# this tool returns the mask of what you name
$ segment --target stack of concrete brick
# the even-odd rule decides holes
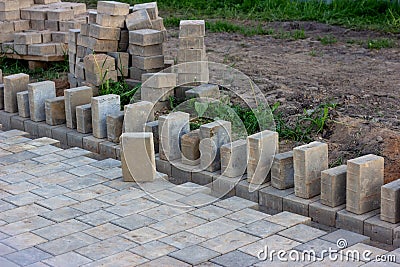
[[[62,2],[55,0],[47,0],[35,1],[35,6],[32,1],[25,0],[18,6],[18,1],[15,1],[17,5],[13,5],[13,1],[0,2],[0,8],[8,11],[0,11],[6,14],[18,13],[18,16],[4,15],[4,18],[10,21],[0,22],[1,31],[0,40],[3,52],[10,54],[15,54],[18,56],[26,56],[41,57],[46,61],[51,61],[48,56],[63,56],[67,53],[68,33],[68,29],[79,28],[81,24],[86,22],[86,5],[81,3],[74,3]],[[0,20],[4,20],[3,19],[0,15]]]
[[[99,86],[108,80],[112,80],[117,81],[117,72],[115,64],[115,59],[110,56],[103,54],[92,54],[84,57],[83,67],[85,67],[81,69],[82,74],[78,74],[85,77],[87,83],[95,86]]]
[[[205,20],[182,20],[180,23],[179,42],[178,59],[178,64],[183,64],[178,67],[178,85],[182,85],[203,83],[207,83],[209,80],[209,72],[204,41],[205,33]],[[194,62],[196,63],[189,63]]]

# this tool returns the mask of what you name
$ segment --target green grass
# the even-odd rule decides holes
[[[167,18],[167,25],[173,20],[181,19],[204,18],[208,19],[215,18],[219,18],[239,20],[276,21],[315,21],[358,29],[376,30],[396,33],[400,32],[400,5],[396,1],[382,0],[333,0],[332,4],[327,4],[322,1],[313,0],[309,1],[277,0],[226,0],[222,1],[216,0],[157,0],[162,15],[169,14],[175,19]],[[131,4],[137,3],[148,2],[147,0],[122,0]]]
[[[26,61],[22,61],[13,59],[10,59],[0,55],[0,67],[3,71],[3,75],[9,75],[19,73],[25,73],[31,76],[31,78],[40,81],[57,79],[69,72],[69,63],[67,57],[64,61],[58,62],[52,62],[48,68],[44,69],[40,68],[33,70],[29,69]]]
[[[327,36],[322,36],[318,37],[318,39],[317,40],[321,42],[321,44],[325,45],[329,45],[333,44],[337,42],[337,39],[332,35],[325,35]]]
[[[367,45],[368,49],[379,49],[377,50],[384,48],[391,48],[396,47],[396,41],[392,39],[386,38],[382,38],[378,39],[367,40]]]
[[[140,84],[133,88],[129,88],[128,84],[126,83],[124,79],[120,79],[119,81],[108,80],[103,83],[99,88],[99,94],[101,95],[114,94],[120,95],[121,107],[122,108],[126,105],[130,103],[133,97],[137,91],[141,86],[141,84]]]

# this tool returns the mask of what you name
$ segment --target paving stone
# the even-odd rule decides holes
[[[114,205],[125,202],[131,200],[133,200],[146,195],[145,192],[142,191],[135,188],[131,188],[118,191],[108,188],[107,191],[109,191],[104,193],[106,194],[101,194],[97,193],[98,195],[97,199],[111,204]],[[103,186],[105,185],[100,185]]]
[[[188,197],[183,196],[177,193],[173,192],[169,190],[161,190],[163,191],[155,192],[148,196],[148,199],[155,201],[156,203],[163,204],[175,205],[179,205],[179,202],[176,201],[183,199],[185,200],[183,201],[196,201],[191,198],[192,199],[188,199]]]
[[[261,238],[265,238],[285,229],[286,228],[282,226],[274,223],[269,222],[265,220],[260,220],[253,223],[245,225],[239,228],[238,229],[238,230]]]
[[[95,167],[88,165],[84,165],[68,170],[69,173],[76,175],[80,177],[96,173],[97,172],[101,171],[102,170]]]
[[[55,83],[52,81],[42,81],[44,82],[39,82],[28,84],[29,102],[30,116],[32,121],[37,121],[37,122],[46,120],[45,105],[45,99],[51,99],[56,97],[56,92]]]
[[[284,210],[298,214],[305,216],[309,216],[309,205],[319,200],[319,196],[318,196],[311,198],[306,199],[304,198],[298,197],[294,194],[293,194],[283,197],[283,210]]]
[[[101,14],[116,15],[120,15],[125,16],[129,14],[129,6],[128,4],[111,1],[99,1],[97,7],[97,12]]]
[[[395,228],[400,226],[400,223],[394,224],[380,220],[380,216],[378,215],[377,215],[372,217],[365,220],[364,223],[364,235],[368,236],[372,239],[370,240],[376,241],[387,244],[392,245],[393,243],[394,235],[393,237],[394,230]]]
[[[85,213],[88,213],[93,212],[100,209],[105,209],[111,205],[95,199],[92,199],[78,203],[70,206],[75,209],[76,209]]]
[[[168,256],[164,256],[159,258],[158,258],[149,262],[139,265],[142,267],[148,267],[167,266],[186,267],[187,267],[191,266],[187,264],[181,261],[180,261]]]
[[[131,205],[130,201],[114,204],[114,205],[106,209],[108,211],[123,217],[138,213],[145,210],[158,206],[158,204],[154,203],[154,202],[147,199],[141,198],[137,198],[139,199],[135,199],[135,205]]]
[[[61,151],[64,151],[60,148],[56,147],[52,145],[47,145],[39,147],[38,147],[28,151],[37,155],[43,156],[44,155]]]
[[[90,199],[102,197],[100,196],[108,194],[115,192],[116,192],[116,190],[109,187],[105,186],[102,184],[95,184],[97,185],[90,186],[65,194],[65,196],[69,197],[78,201],[85,201]],[[101,179],[100,182],[102,181]]]
[[[8,254],[9,254],[16,251],[16,250],[12,248],[1,243],[0,244],[0,256],[2,256]],[[1,261],[0,263],[1,265]]]
[[[66,221],[53,225],[48,226],[34,231],[32,232],[48,240],[52,240],[65,236],[81,231],[88,229],[90,226],[84,223],[78,221],[74,219],[73,219]]]
[[[327,253],[327,251],[336,250],[338,250],[336,243],[332,243],[318,238],[313,240],[312,240],[303,244],[297,245],[299,246],[294,247],[294,249],[302,252],[313,250],[314,251],[317,258],[322,258],[322,253]]]
[[[321,237],[319,238],[330,242],[335,243],[340,239],[345,239],[349,247],[358,243],[366,242],[370,240],[370,238],[366,236],[349,231],[341,229],[337,230]]]
[[[215,257],[220,255],[220,254],[216,252],[209,249],[207,249],[197,245],[193,245],[193,246],[188,247],[171,253],[168,255],[177,259],[188,263],[192,265],[196,265],[209,260]]]
[[[347,171],[346,190],[346,210],[358,214],[362,214],[373,210],[379,208],[380,204],[380,188],[384,182],[384,158],[370,154],[365,156],[354,159],[348,161],[347,165],[348,167]],[[368,185],[364,185],[365,181],[368,181]]]
[[[61,143],[59,141],[48,137],[40,137],[42,138],[35,139],[27,143],[34,146],[39,147],[46,145],[50,145],[57,146]]]
[[[400,180],[396,180],[386,184],[381,187],[381,219],[388,222],[392,223],[396,223],[400,222]]]
[[[300,224],[310,225],[311,223],[311,218],[293,213],[286,211],[284,211],[279,213],[272,216],[266,218],[266,220],[286,227],[291,227]]]
[[[2,129],[5,130],[10,130],[11,128],[11,118],[14,116],[18,116],[18,112],[10,113],[9,113],[5,111],[1,110],[0,113],[0,120],[2,125]],[[27,127],[25,125],[28,122],[28,124],[30,120],[24,121],[24,129],[26,131],[27,131]],[[29,127],[28,128],[29,130]]]
[[[71,219],[75,218],[83,214],[84,213],[80,211],[69,207],[65,207],[58,209],[47,212],[40,215],[47,219],[51,220],[58,223],[61,222]]]
[[[243,226],[243,224],[226,218],[220,218],[216,220],[215,220],[187,230],[187,231],[205,238],[209,239],[229,232]]]
[[[253,222],[267,218],[269,215],[253,209],[249,208],[245,208],[245,209],[240,210],[231,214],[226,215],[225,217],[245,224],[249,224]]]
[[[183,231],[178,233],[170,235],[169,235],[158,240],[162,242],[171,245],[180,249],[194,245],[198,244],[206,240],[205,238],[195,235],[186,231]]]
[[[304,243],[322,236],[326,234],[326,232],[303,224],[298,224],[280,232],[279,231],[279,235]]]
[[[39,249],[32,247],[33,248],[29,248],[22,250],[6,255],[6,258],[16,263],[20,266],[24,266],[44,260],[51,257],[51,255]]]
[[[268,211],[277,212],[283,211],[283,197],[294,193],[294,189],[292,188],[284,190],[279,190],[273,187],[267,187],[262,189],[259,192],[259,204]]]
[[[24,130],[25,130],[25,126],[24,125],[25,121],[30,120],[27,118],[23,118],[19,116],[13,116],[11,117],[10,118],[11,128],[15,129]]]
[[[25,192],[20,194],[4,198],[4,200],[18,206],[25,206],[23,205],[33,204],[34,202],[42,200],[43,198],[37,195],[33,194],[29,192]]]
[[[234,230],[225,234],[216,237],[208,240],[200,244],[202,246],[218,252],[222,254],[227,253],[234,250],[253,242],[254,242],[260,239],[256,237],[239,231]]]
[[[106,159],[94,162],[89,165],[96,167],[97,168],[103,169],[103,170],[115,167],[119,167],[121,166],[121,162],[117,160],[108,158],[109,159]]]
[[[204,219],[208,221],[212,221],[225,216],[232,213],[232,211],[224,208],[219,207],[212,205],[208,205],[195,210],[189,213]],[[234,220],[235,219],[231,218],[229,219],[233,219]],[[228,215],[227,218],[229,218]]]
[[[357,251],[362,252],[369,251],[369,253],[361,253],[359,260],[364,262],[368,262],[373,259],[377,256],[379,255],[383,255],[387,253],[387,250],[382,249],[374,247],[373,246],[361,243],[358,243],[354,245],[346,248],[338,252],[340,253],[349,257],[349,258],[353,258],[357,259],[357,255],[355,256],[349,251]]]
[[[68,132],[72,132],[75,131],[63,125],[61,125],[61,126],[53,128],[52,131],[52,136],[54,139],[59,140],[62,145],[66,147],[67,145],[68,147],[68,143],[67,134]]]
[[[75,147],[67,149],[57,152],[55,153],[58,154],[68,158],[74,158],[79,156],[83,156],[93,154],[89,151],[81,148]]]
[[[314,202],[309,205],[309,215],[312,219],[315,222],[334,227],[336,223],[337,212],[341,210],[345,209],[345,204],[333,208],[322,204],[318,201]]]
[[[175,207],[167,205],[161,205],[144,211],[140,213],[140,214],[154,219],[158,221],[161,221],[183,213],[187,212],[187,209]]]
[[[267,251],[266,250],[266,246],[270,252],[271,250],[277,251],[281,250],[288,251],[295,247],[296,246],[300,245],[301,243],[285,237],[280,236],[275,234],[257,241],[255,242],[239,248],[239,250],[255,257],[259,256],[261,250]],[[267,262],[271,264],[270,259],[269,258]]]
[[[112,221],[113,224],[132,231],[133,230],[149,225],[157,221],[154,221],[156,220],[137,214],[132,214],[132,215]]]
[[[356,266],[361,266],[361,265],[365,266],[363,262],[356,261],[352,259],[345,256],[339,256],[342,254],[335,254],[333,255],[332,256],[333,260],[328,257],[326,257],[320,261],[316,261],[308,265],[306,265],[311,267],[314,266],[321,266],[322,264],[325,266],[333,266],[331,267],[338,266],[347,266],[351,267]],[[333,257],[337,257],[336,259]]]
[[[96,260],[109,256],[113,255],[126,250],[137,245],[128,240],[118,236],[101,241],[101,242],[94,243],[85,247],[83,247],[75,251],[80,254],[91,259]]]
[[[91,260],[77,253],[73,252],[67,252],[67,253],[59,255],[55,257],[48,259],[44,260],[43,262],[51,266],[65,266],[67,267],[80,266],[87,263],[91,262]]]
[[[194,216],[190,214],[185,213],[180,215],[179,215],[150,225],[150,227],[168,234],[174,234],[197,226],[198,225],[206,223],[206,221],[198,217]]]
[[[86,214],[76,218],[78,220],[90,225],[94,226],[98,226],[102,224],[106,223],[119,218],[120,217],[116,215],[106,211],[100,210],[92,213]]]
[[[351,231],[356,233],[363,234],[364,232],[364,222],[365,220],[374,216],[378,214],[380,210],[376,210],[360,215],[355,214],[350,212],[346,210],[341,210],[337,212],[336,227],[339,228]]]
[[[156,240],[157,241],[152,241],[133,248],[130,251],[134,253],[149,259],[155,259],[159,257],[167,255],[167,254],[177,250],[176,248],[172,246]]]
[[[90,165],[96,162],[97,162],[97,160],[84,156],[79,156],[75,158],[71,158],[69,159],[63,160],[63,163],[69,164],[70,165],[76,167],[84,165],[86,165],[90,164]]]
[[[98,175],[103,177],[109,180],[117,179],[118,178],[122,178],[122,171],[120,167],[114,167],[116,168],[107,169],[109,170],[97,172]]]
[[[55,173],[70,169],[73,167],[69,165],[64,163],[58,162],[48,164],[35,166],[38,167],[40,166],[40,168],[31,168],[27,170],[26,171],[26,172],[35,176],[40,177]]]
[[[195,193],[195,194],[187,196],[177,199],[178,202],[186,204],[186,206],[191,206],[189,207],[198,206],[203,206],[207,204],[210,204],[218,200],[218,198],[211,196],[207,194],[201,193]]]
[[[86,234],[79,232],[80,233],[76,233],[69,235],[63,236],[60,238],[38,245],[38,248],[54,255],[59,255],[75,250],[93,243],[98,242],[98,239],[92,237]]]
[[[1,266],[10,267],[17,267],[21,265],[18,265],[4,258],[0,257],[0,264]]]
[[[157,155],[155,160],[156,164],[156,170],[162,173],[167,174],[170,178],[172,172],[171,165],[169,161],[160,159]]]
[[[5,211],[1,213],[3,220],[9,223],[10,223],[22,220],[42,213],[47,211],[49,210],[45,208],[35,204],[29,204],[31,205],[27,205],[10,210]]]
[[[236,196],[239,197],[258,203],[259,203],[259,191],[264,188],[270,186],[270,182],[265,183],[261,185],[253,184],[249,183],[247,180],[243,180],[238,183],[237,184],[235,189],[236,191]],[[242,180],[245,177],[241,177]]]
[[[25,232],[18,235],[7,238],[2,240],[2,243],[11,247],[17,250],[22,250],[39,244],[47,241],[48,240],[44,239],[37,235],[33,234],[29,232]]]
[[[147,227],[143,227],[126,233],[122,235],[122,237],[135,242],[139,244],[142,244],[150,242],[161,238],[167,236],[167,235],[161,232],[151,228]]]
[[[254,202],[241,198],[235,196],[224,200],[222,200],[218,201],[214,203],[214,205],[227,209],[234,211],[236,211],[247,208],[254,208],[258,207],[258,203]]]
[[[236,250],[220,256],[212,259],[211,261],[218,264],[222,266],[230,267],[231,266],[250,266],[259,261],[258,259],[240,251]]]
[[[84,267],[95,267],[101,265],[107,266],[113,265],[111,266],[117,265],[121,267],[126,267],[135,266],[145,262],[148,261],[148,260],[140,256],[130,252],[126,251],[107,257],[104,258],[95,262],[84,265]]]
[[[20,153],[11,154],[11,155],[7,153],[7,155],[2,157],[0,157],[0,162],[2,165],[6,165],[15,163],[29,159],[33,158],[37,155],[36,154],[28,151],[18,152]],[[2,176],[2,179],[4,179],[4,176]]]
[[[0,231],[3,233],[14,236],[19,235],[19,234],[31,231],[54,224],[55,223],[44,218],[37,216],[34,216],[14,222],[1,226],[0,227]]]
[[[8,185],[3,186],[2,189],[10,193],[15,195],[30,191],[35,189],[38,188],[37,186],[31,183],[24,181],[22,182],[16,183]]]
[[[326,170],[321,172],[321,204],[327,205],[331,207],[335,207],[346,203],[346,181],[347,165],[342,165],[337,167]]]
[[[100,151],[99,144],[102,142],[107,141],[104,139],[99,139],[94,137],[90,135],[89,136],[83,137],[82,141],[83,143],[83,148],[94,153],[99,153]]]

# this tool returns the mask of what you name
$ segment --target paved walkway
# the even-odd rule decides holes
[[[271,216],[256,210],[258,204],[234,196],[200,208],[177,208],[160,202],[147,194],[135,184],[122,182],[120,162],[112,159],[98,160],[84,156],[91,153],[76,147],[64,150],[52,145],[59,143],[49,138],[31,139],[24,136],[24,132],[13,130],[0,133],[0,266],[137,266],[188,266],[192,265],[207,266],[323,266],[379,266],[377,262],[367,262],[379,255],[397,255],[397,263],[381,263],[382,266],[400,266],[400,249],[391,252],[368,245],[368,237],[342,230],[329,233],[310,226],[310,218],[286,212]],[[161,197],[173,203],[191,204],[199,200],[213,200],[206,188],[194,193],[190,190],[191,183],[178,187],[162,180],[146,184],[146,190],[156,198]],[[345,237],[346,248],[331,254],[339,259],[333,261],[326,255],[317,262],[302,258],[305,250],[314,250],[319,258],[323,249],[338,249],[337,240]],[[372,252],[354,263],[350,250]],[[266,248],[273,255],[273,259],[260,260],[258,256],[264,257]],[[287,254],[280,254],[281,260],[273,251],[286,250]]]

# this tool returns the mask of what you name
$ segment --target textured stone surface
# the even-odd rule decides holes
[[[225,176],[233,178],[234,177],[242,176],[245,172],[247,165],[247,144],[246,140],[241,139],[221,146],[220,152],[221,158],[221,173]]]
[[[346,201],[346,183],[347,165],[342,165],[337,167],[326,170],[321,172],[321,203],[331,207],[335,207],[344,204]]]
[[[29,75],[20,73],[21,74],[18,74],[7,76],[3,78],[4,82],[4,110],[7,112],[14,113],[18,111],[17,100],[16,94],[19,92],[27,90],[27,86],[29,82]]]
[[[80,133],[91,133],[92,131],[92,117],[91,104],[84,104],[86,105],[81,105],[76,107],[76,115],[77,131]]]
[[[111,94],[107,95],[94,97],[93,96],[91,104],[92,110],[92,120],[93,136],[97,138],[107,138],[107,124],[106,119],[107,115],[113,115],[119,113],[120,109],[120,96],[118,95]]]
[[[398,179],[381,187],[381,220],[383,220],[392,223],[396,223],[400,222],[400,179]]]
[[[133,104],[125,105],[124,110],[124,128],[123,132],[144,132],[145,123],[153,120],[154,116],[152,111],[153,105],[151,102],[141,101]]]
[[[79,87],[70,89],[66,89],[64,92],[65,102],[66,124],[68,128],[76,128],[76,107],[82,105],[91,103],[91,99],[93,96],[93,91],[91,87],[83,86],[84,87]]]
[[[28,91],[21,91],[16,94],[17,100],[18,112],[19,116],[24,118],[28,118],[30,117],[30,113],[29,100]]]
[[[45,100],[45,107],[46,123],[50,125],[57,125],[64,124],[66,121],[65,104],[65,100],[64,96],[60,96],[62,97],[58,97]]]
[[[271,170],[271,185],[278,189],[286,189],[294,187],[294,179],[293,156],[293,151],[282,153],[275,155]]]

